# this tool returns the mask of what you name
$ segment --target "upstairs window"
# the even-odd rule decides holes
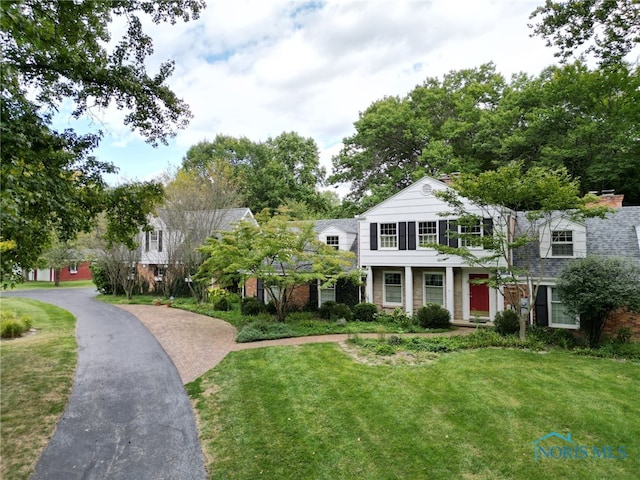
[[[327,236],[326,239],[326,243],[327,245],[332,247],[336,250],[339,250],[339,236]]]
[[[418,227],[418,241],[420,247],[426,247],[430,244],[434,244],[438,243],[437,221],[428,221],[426,222],[419,222]]]
[[[145,252],[154,251],[162,252],[163,244],[162,240],[163,238],[161,230],[157,231],[146,232],[145,237]]]
[[[459,233],[467,236],[460,238],[460,246],[470,248],[482,248],[482,243],[481,245],[480,239],[482,236],[482,225],[478,223],[478,224],[470,226],[461,225],[460,227]]]
[[[385,248],[389,249],[398,247],[397,223],[381,223],[380,226],[380,248]]]
[[[556,231],[551,231],[551,248],[552,256],[565,257],[572,257],[574,253],[573,244],[573,235],[572,231],[564,230],[560,230]]]

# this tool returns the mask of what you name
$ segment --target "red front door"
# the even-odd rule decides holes
[[[487,284],[477,284],[473,283],[473,279],[487,279],[489,274],[469,274],[470,286],[470,312],[471,316],[488,317],[489,315],[489,288]]]

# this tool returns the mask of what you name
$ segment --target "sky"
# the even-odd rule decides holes
[[[153,39],[155,50],[148,62],[148,73],[155,73],[160,63],[170,59],[175,60],[175,70],[167,85],[190,106],[193,117],[189,125],[165,146],[152,147],[123,124],[124,112],[108,109],[78,123],[63,114],[56,121],[58,127],[104,131],[104,138],[94,153],[100,160],[111,162],[119,168],[118,175],[108,177],[110,183],[157,178],[163,172],[179,166],[189,147],[205,140],[213,141],[218,134],[249,138],[257,142],[292,131],[314,139],[319,148],[321,163],[331,173],[331,157],[339,152],[343,138],[353,134],[358,115],[374,102],[386,96],[403,96],[428,78],[441,78],[450,71],[477,67],[491,60],[507,79],[519,71],[537,75],[546,67],[557,62],[542,38],[530,36],[529,15],[544,0],[338,0],[316,1],[256,0],[208,0],[206,8],[198,20],[185,23],[155,25],[149,22],[145,28]],[[111,30],[115,39],[121,33],[122,25],[114,24]]]

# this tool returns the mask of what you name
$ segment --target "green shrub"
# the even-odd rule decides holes
[[[450,312],[438,304],[430,303],[418,309],[418,320],[421,326],[425,328],[450,328]]]
[[[380,343],[380,344],[376,346],[375,351],[376,355],[384,356],[388,356],[393,355],[396,353],[395,348],[391,345],[387,343]]]
[[[352,314],[351,310],[348,306],[344,304],[340,304],[332,301],[327,301],[322,304],[318,310],[319,316],[327,320],[344,318],[345,320],[350,321],[352,318]]]
[[[23,331],[23,326],[18,320],[14,319],[3,319],[1,323],[1,338],[15,338],[21,335]]]
[[[334,307],[338,304],[334,301],[326,301],[319,307],[318,312],[319,316],[324,319],[329,320],[331,319],[331,317]]]
[[[576,338],[572,330],[564,329],[554,329],[551,334],[550,344],[566,349],[574,348],[576,344]]]
[[[358,303],[353,308],[353,318],[355,321],[368,322],[373,322],[376,320],[376,316],[378,312],[377,306],[372,303]]]
[[[495,329],[499,334],[504,336],[508,335],[512,335],[518,333],[520,328],[519,323],[519,316],[515,311],[511,310],[506,310],[501,312],[497,312],[494,319],[494,323]]]
[[[227,311],[231,310],[232,306],[231,302],[227,296],[223,296],[218,299],[213,305],[214,310],[221,311]]]
[[[414,317],[407,315],[401,308],[396,308],[390,315],[384,312],[376,317],[381,323],[392,325],[396,326],[403,330],[408,331],[412,331],[415,324],[415,320]]]
[[[617,332],[615,340],[618,343],[629,343],[631,342],[632,334],[632,330],[628,327],[620,327]]]
[[[333,310],[332,314],[333,318],[338,319],[344,319],[349,322],[352,318],[352,312],[350,308],[345,304],[336,304]]]
[[[243,343],[261,340],[284,338],[295,336],[295,332],[290,325],[283,323],[277,323],[261,320],[246,325],[238,334],[236,338],[236,342]]]
[[[265,307],[264,303],[260,301],[257,297],[247,297],[241,300],[241,314],[251,316],[256,316],[265,311]]]

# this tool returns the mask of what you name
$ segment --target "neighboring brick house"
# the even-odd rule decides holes
[[[67,267],[60,269],[60,282],[83,280],[91,280],[92,278],[89,261],[78,261],[76,262],[71,262]],[[42,268],[29,271],[28,276],[28,281],[46,281],[55,282],[55,270],[52,268]]]

